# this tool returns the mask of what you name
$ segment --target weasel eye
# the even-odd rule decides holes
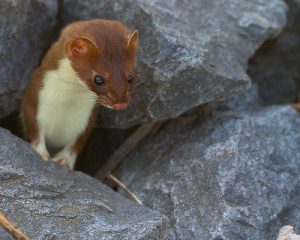
[[[99,76],[101,75],[96,75],[94,79],[94,81],[95,85],[100,86],[102,86],[105,82],[103,78],[104,77]]]
[[[131,84],[132,83],[134,78],[132,74],[128,74],[127,79],[129,84]]]

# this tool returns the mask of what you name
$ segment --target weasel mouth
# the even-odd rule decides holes
[[[123,110],[127,108],[129,104],[127,103],[129,102],[121,103],[112,103],[108,98],[102,97],[100,99],[100,104],[110,109],[121,110]]]
[[[102,102],[101,105],[107,108],[112,109],[113,109],[113,106],[110,105]]]
[[[106,98],[103,96],[101,96],[100,99],[100,104],[108,108],[112,109],[113,107],[113,105],[110,100]]]
[[[101,106],[102,105],[110,109],[114,109],[120,111],[118,110],[123,110],[127,108],[128,107],[128,103],[124,103],[112,104],[109,103],[109,104],[105,102],[101,102]]]
[[[114,109],[119,110],[123,110],[127,108],[128,107],[128,103],[116,103],[118,104],[114,104],[113,107]]]

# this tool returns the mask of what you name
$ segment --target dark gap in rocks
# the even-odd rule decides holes
[[[62,20],[63,16],[62,18],[63,12],[63,0],[58,0],[58,9],[56,17],[56,21],[57,23],[54,29],[55,37],[57,38],[60,33],[60,30],[61,32],[63,26],[62,25]],[[55,40],[54,38],[53,40]]]
[[[56,21],[56,22],[52,30],[52,33],[44,39],[46,41],[46,45],[45,46],[42,50],[39,58],[39,62],[37,66],[39,66],[43,58],[44,57],[51,46],[58,38],[61,30],[62,29],[61,22],[62,9],[63,5],[63,0],[57,0],[57,12],[55,17]]]
[[[23,133],[23,131],[19,115],[20,114],[19,111],[15,111],[9,115],[5,117],[0,120],[0,127],[6,128],[7,129],[13,133],[15,135],[21,138],[24,138]]]
[[[84,172],[92,176],[98,171],[105,162],[113,153],[126,139],[137,127],[133,127],[129,129],[115,129],[95,128],[92,133],[88,141],[78,159],[76,165],[76,169]]]
[[[264,105],[283,104],[291,103],[299,100],[300,69],[299,65],[300,59],[300,12],[299,1],[298,3],[294,0],[287,0],[289,7],[288,21],[284,30],[277,39],[266,41],[256,53],[254,57],[249,62],[248,73],[254,82],[258,84],[258,90]]]

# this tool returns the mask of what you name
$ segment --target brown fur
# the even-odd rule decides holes
[[[296,111],[300,112],[300,103],[294,103],[290,105],[292,106],[290,107],[293,107]]]
[[[137,32],[132,32],[128,29],[119,21],[114,21],[95,19],[96,20],[82,21],[73,23],[64,28],[57,42],[54,43],[43,59],[40,66],[33,72],[32,76],[24,95],[21,106],[21,115],[29,142],[33,144],[39,141],[39,129],[37,121],[38,101],[38,96],[39,92],[43,86],[43,77],[47,71],[58,69],[58,61],[66,57],[69,58],[72,66],[82,81],[88,86],[90,90],[96,93],[99,99],[100,104],[108,105],[117,110],[122,109],[127,106],[130,100],[129,91],[135,82],[128,84],[127,77],[129,73],[135,77],[135,60],[137,45]],[[89,135],[94,124],[95,120],[96,108],[90,116],[89,123],[85,131],[76,141],[76,142],[71,150],[77,153],[81,150]],[[96,74],[102,75],[105,79],[105,84],[101,87],[96,86],[93,81]]]
[[[128,93],[128,82],[123,80],[127,78],[126,74],[130,73],[135,76],[135,59],[137,43],[137,38],[133,39],[129,42],[130,31],[121,23],[117,21],[94,20],[87,23],[84,21],[69,25],[64,31],[61,37],[64,42],[73,41],[66,46],[66,51],[72,61],[73,67],[83,81],[85,81],[92,91],[96,92],[98,95],[102,94],[105,101],[112,103],[126,102],[129,101],[127,93]],[[104,88],[100,88],[94,85],[90,79],[93,79],[95,74],[90,71],[91,68],[101,75],[105,77],[108,82]],[[72,51],[72,43],[74,44],[73,49],[77,47],[78,44],[81,44],[82,49],[81,59],[69,53]],[[74,42],[78,36],[83,36],[81,43],[76,44]],[[102,31],[98,31],[100,27]]]

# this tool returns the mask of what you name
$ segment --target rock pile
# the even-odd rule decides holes
[[[187,0],[157,1],[65,0],[60,2],[55,0],[33,0],[19,1],[3,0],[0,4],[0,119],[16,110],[23,90],[33,69],[38,63],[43,51],[50,44],[47,40],[61,27],[74,20],[97,18],[119,19],[131,28],[139,30],[140,44],[138,60],[138,72],[140,84],[133,95],[133,103],[127,111],[117,113],[106,109],[99,110],[98,126],[125,129],[144,122],[170,119],[161,130],[145,139],[125,160],[120,166],[119,177],[146,205],[140,206],[108,188],[98,181],[80,172],[71,172],[53,163],[41,161],[29,145],[6,130],[0,128],[0,209],[33,239],[168,239],[191,240],[276,239],[279,229],[285,225],[293,225],[295,233],[300,233],[300,115],[286,104],[297,99],[299,81],[300,5],[299,0],[288,0],[287,4],[281,0]],[[110,154],[131,130],[106,130],[95,130],[87,156],[98,160],[97,153]],[[198,114],[198,106],[206,104],[209,113],[204,118]],[[99,140],[102,133],[114,142]],[[0,229],[1,240],[10,238]],[[96,149],[110,144],[106,151]],[[95,169],[94,165],[86,169]]]

